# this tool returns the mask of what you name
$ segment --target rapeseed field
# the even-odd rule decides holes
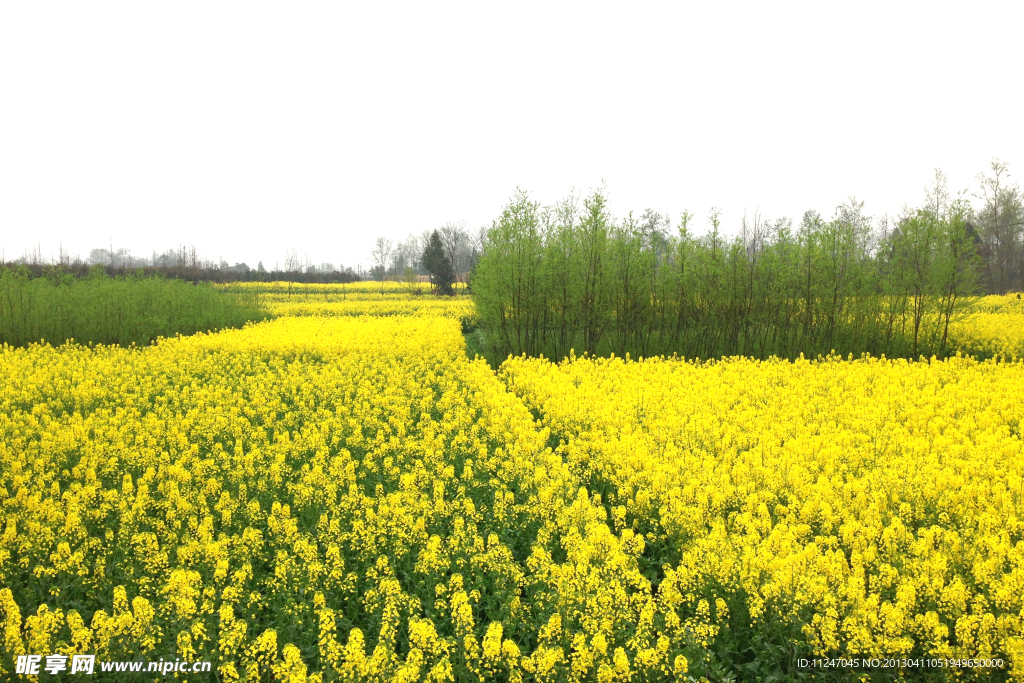
[[[465,292],[465,286],[458,282],[455,287],[456,297],[430,297],[430,283],[378,282],[361,282],[333,284],[277,283],[236,283],[220,287],[229,293],[258,294],[261,302],[271,315],[280,317],[293,316],[424,316],[457,319],[465,331],[476,326],[477,318],[472,299]]]
[[[540,359],[512,358],[501,367],[504,381],[561,441],[555,451],[590,490],[603,497],[615,531],[631,530],[649,543],[643,560],[663,569],[659,591],[680,591],[692,612],[710,608],[720,627],[713,649],[720,657],[762,644],[804,643],[820,657],[874,658],[927,656],[955,660],[1003,657],[1017,679],[1024,675],[1024,484],[1024,365],[958,358],[929,363],[831,358],[814,362],[758,361],[737,358],[707,363],[659,359],[641,360],[574,358],[556,365]]]
[[[1024,359],[1024,301],[1019,293],[1007,295],[992,295],[983,297],[974,305],[971,313],[967,314],[963,320],[953,325],[951,332],[955,346],[966,354],[1013,359]]]
[[[165,339],[144,347],[62,344],[0,350],[0,679],[48,680],[15,672],[19,655],[90,654],[109,659],[210,661],[209,681],[631,681],[738,680],[1024,680],[1024,362],[960,357],[916,361],[834,357],[795,361],[568,358],[564,362],[511,357],[495,372],[485,361],[468,359],[463,334],[471,303],[403,292],[404,283],[361,283],[341,293],[313,284],[300,294],[262,293],[277,319],[223,332]],[[951,665],[821,670],[798,662],[837,658],[949,661]],[[1015,303],[1008,299],[974,315],[1013,316]],[[977,317],[977,338],[994,339]]]

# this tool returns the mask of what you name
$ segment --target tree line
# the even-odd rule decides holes
[[[15,267],[0,267],[0,345],[22,346],[43,341],[58,345],[71,338],[80,343],[139,345],[149,344],[158,338],[240,326],[269,318],[256,291],[226,292],[207,282],[193,283],[178,279],[131,274],[109,277],[102,268],[96,267],[80,276],[52,267],[32,278],[25,265]]]
[[[110,277],[136,276],[140,275],[192,281],[221,283],[244,281],[272,282],[279,281],[314,283],[344,283],[362,280],[360,273],[350,268],[328,262],[314,264],[307,258],[300,258],[297,249],[287,250],[283,265],[276,263],[268,270],[261,260],[254,268],[243,262],[230,264],[222,258],[214,260],[202,256],[194,245],[183,246],[161,252],[153,251],[151,256],[140,256],[124,248],[105,248],[91,249],[87,258],[69,254],[62,247],[56,259],[44,257],[40,250],[33,251],[12,262],[0,261],[0,268],[13,268],[28,277],[41,277],[57,273],[78,277],[86,277],[101,273]]]
[[[974,196],[981,201],[981,207],[973,214],[973,223],[977,230],[979,254],[981,258],[981,282],[986,293],[1001,294],[1024,291],[1024,192],[1016,182],[1012,182],[1007,163],[995,159],[990,164],[989,172],[978,175],[979,187]]]
[[[377,237],[370,254],[371,262],[370,277],[381,281],[390,280],[414,279],[418,276],[428,276],[438,290],[448,293],[451,285],[457,282],[467,284],[482,253],[487,231],[486,226],[473,231],[467,229],[465,221],[448,222],[435,230],[424,230],[419,234],[410,233],[405,240],[393,241],[385,237]]]
[[[712,358],[727,355],[794,358],[835,352],[910,357],[950,354],[950,325],[966,312],[973,294],[1021,289],[1024,270],[1020,187],[1007,182],[1007,165],[994,160],[990,174],[979,176],[981,207],[975,210],[964,195],[951,198],[944,175],[938,170],[921,208],[905,208],[897,218],[874,221],[863,213],[863,202],[848,199],[829,218],[808,210],[797,223],[787,218],[768,220],[756,214],[743,216],[737,235],[724,235],[719,211],[711,210],[706,229],[698,235],[691,213],[683,213],[673,231],[668,217],[652,210],[613,221],[604,189],[545,206],[518,190],[490,227],[473,278],[473,293],[488,351],[496,360],[510,353],[562,358],[570,353],[660,355]]]

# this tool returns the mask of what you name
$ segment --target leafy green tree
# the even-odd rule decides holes
[[[434,230],[431,235],[422,257],[423,265],[430,277],[435,290],[445,295],[454,295],[453,285],[455,278],[454,268],[442,242],[439,232]]]
[[[945,354],[950,324],[968,308],[964,304],[966,297],[974,293],[977,287],[979,260],[969,222],[971,210],[970,204],[964,198],[958,198],[951,203],[943,215],[940,239],[942,243],[936,268],[939,281],[941,338],[939,345],[939,355]]]
[[[644,356],[680,354],[700,358],[740,355],[764,358],[858,353],[907,357],[949,353],[949,325],[965,312],[976,290],[978,261],[968,203],[950,201],[939,176],[926,208],[906,212],[892,229],[886,217],[875,226],[860,202],[851,198],[838,207],[830,220],[810,210],[797,227],[789,219],[765,220],[758,214],[744,218],[738,236],[723,235],[720,213],[712,209],[704,236],[690,232],[691,214],[683,213],[676,234],[668,233],[668,219],[653,211],[612,220],[604,189],[545,208],[518,190],[491,227],[474,275],[473,298],[492,362],[508,354],[544,355],[558,359],[575,352]]]

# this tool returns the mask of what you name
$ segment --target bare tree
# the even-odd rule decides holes
[[[393,256],[393,260],[395,268],[395,273],[404,273],[406,268],[411,268],[415,272],[421,269],[421,258],[423,250],[420,238],[415,235],[410,233],[405,240],[398,242],[395,246],[395,252]]]
[[[932,181],[925,187],[926,195],[926,209],[933,213],[937,217],[943,217],[949,204],[950,196],[948,188],[948,179],[945,173],[940,169],[936,167],[934,170],[934,176]]]
[[[465,259],[470,246],[469,236],[465,228],[466,224],[464,220],[455,222],[449,222],[440,228],[439,232],[444,249],[451,263],[458,282],[464,281]]]
[[[418,247],[420,255],[422,261],[422,254],[427,248],[430,244],[432,232],[432,230],[422,230],[418,238]]]
[[[477,228],[475,232],[470,235],[470,257],[468,267],[470,271],[476,266],[483,254],[487,244],[488,234],[488,226],[482,225]]]
[[[391,259],[394,248],[393,242],[385,237],[378,237],[371,252],[371,258],[375,268],[378,269],[381,285],[381,294],[384,295],[384,283],[388,268],[391,263]]]
[[[1024,286],[1024,235],[1024,198],[1019,187],[1009,181],[1010,174],[1007,163],[995,158],[990,161],[991,175],[978,174],[979,190],[974,195],[984,203],[975,216],[981,230],[983,242],[983,253],[986,258],[990,291],[1004,293],[1016,287]]]
[[[473,247],[477,252],[482,254],[487,244],[488,234],[488,225],[481,225],[477,230],[473,237]]]
[[[770,222],[763,219],[756,208],[752,218],[748,218],[746,209],[741,220],[740,237],[752,269],[758,258],[763,249],[767,238]]]
[[[285,270],[292,273],[299,272],[301,268],[301,264],[296,247],[286,251],[285,258]]]

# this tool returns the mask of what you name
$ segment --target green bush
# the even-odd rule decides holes
[[[96,268],[83,277],[76,277],[57,268],[46,270],[42,276],[32,277],[26,268],[2,267],[0,271],[0,343],[19,347],[42,341],[57,345],[73,338],[76,342],[127,345],[146,345],[161,337],[241,326],[249,322],[269,318],[262,308],[256,292],[223,292],[208,283],[196,283],[153,276],[131,275],[111,278]]]
[[[650,212],[613,221],[605,197],[600,191],[584,199],[581,212],[572,201],[546,208],[519,191],[488,230],[486,245],[473,277],[473,296],[490,361],[498,362],[509,354],[563,358],[570,354],[653,356],[678,354],[702,359],[738,355],[765,358],[867,353],[892,357],[945,356],[955,352],[949,338],[950,326],[966,314],[977,288],[977,260],[967,204],[959,200],[940,216],[923,209],[903,217],[894,230],[874,230],[857,203],[842,206],[831,221],[809,211],[795,228],[789,220],[770,222],[744,218],[739,235],[729,238],[722,234],[717,212],[712,214],[709,232],[699,237],[689,229],[690,215],[684,213],[674,235],[661,215]]]

